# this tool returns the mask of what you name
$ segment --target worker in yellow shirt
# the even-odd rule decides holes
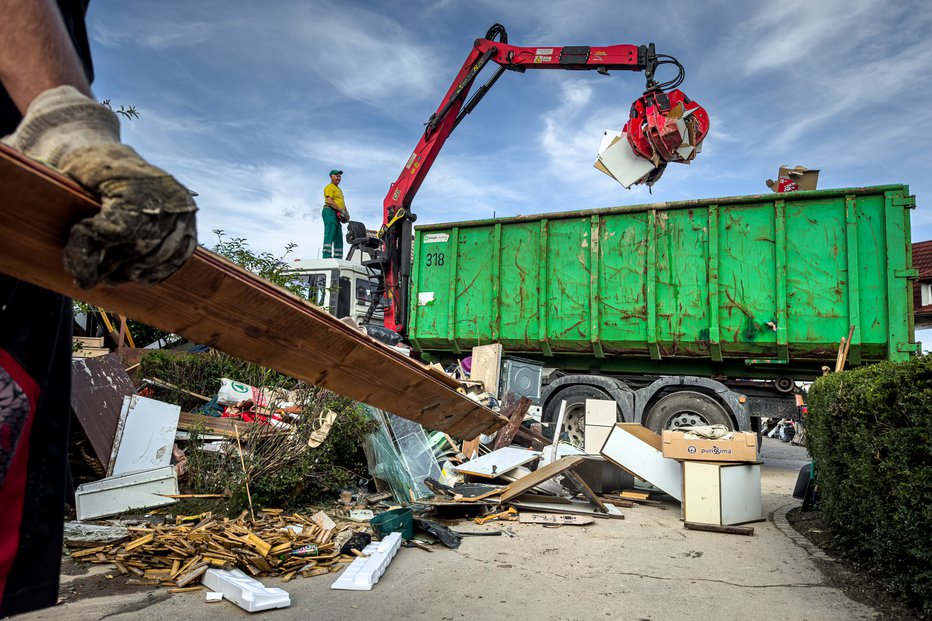
[[[325,203],[322,210],[322,217],[324,224],[324,239],[322,253],[322,258],[342,258],[342,223],[349,221],[349,214],[345,204],[343,192],[339,187],[342,177],[343,171],[334,169],[330,171],[330,182],[324,189],[324,197]]]

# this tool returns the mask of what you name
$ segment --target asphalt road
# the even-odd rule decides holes
[[[292,607],[260,614],[262,619],[288,620],[321,619],[532,619],[536,621],[584,619],[663,620],[844,620],[879,619],[875,610],[853,601],[827,583],[807,552],[782,532],[774,522],[773,513],[794,501],[791,496],[799,468],[807,461],[806,450],[765,437],[763,449],[762,489],[766,521],[754,524],[755,532],[751,537],[684,530],[678,502],[624,509],[625,520],[598,520],[592,526],[547,528],[537,525],[509,523],[515,537],[466,537],[458,550],[439,548],[430,553],[417,549],[401,549],[373,591],[331,591],[332,576],[298,579],[282,586],[291,594]],[[19,618],[32,620],[47,619],[74,621],[143,618],[190,621],[214,619],[244,619],[251,616],[229,602],[206,603],[204,592],[171,595],[161,588],[120,592],[117,575],[100,593]],[[86,576],[65,576],[65,581],[93,579]],[[279,586],[275,580],[265,580],[267,586]],[[95,573],[106,569],[92,566]]]

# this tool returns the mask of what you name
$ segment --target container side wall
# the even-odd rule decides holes
[[[414,267],[412,275],[415,279],[413,283],[411,304],[413,325],[416,333],[424,342],[435,346],[445,342],[451,330],[449,308],[452,293],[450,284],[456,276],[451,271],[454,266],[451,250],[453,243],[449,232],[432,232],[428,234],[417,232],[415,240],[417,263]]]
[[[719,210],[719,317],[723,356],[775,358],[776,354],[776,270],[774,218],[773,203],[745,205],[730,205]]]
[[[656,279],[658,341],[663,356],[697,356],[707,354],[708,348],[703,343],[708,340],[709,323],[708,310],[708,211],[704,209],[686,209],[657,213],[655,236],[657,264]]]
[[[500,296],[501,303],[500,336],[502,344],[506,347],[521,351],[529,349],[536,342],[539,331],[540,295],[539,263],[540,259],[540,227],[538,223],[522,223],[503,227],[501,235]]]
[[[647,320],[646,281],[648,250],[648,213],[630,213],[624,216],[606,216],[602,218],[600,251],[601,255],[600,294],[599,314],[601,319],[602,342],[605,352],[646,354]]]
[[[849,299],[847,293],[847,240],[845,202],[837,200],[799,202],[787,201],[787,295],[789,328],[788,333],[790,344],[804,344],[807,350],[817,349],[829,354],[832,348],[837,348],[838,340],[848,332]],[[798,348],[792,347],[791,353],[800,354]]]
[[[497,302],[493,297],[495,271],[492,264],[496,256],[494,227],[479,227],[475,228],[460,228],[458,236],[458,272],[456,280],[448,282],[448,288],[452,286],[456,296],[454,303],[456,322],[454,327],[456,336],[461,346],[467,350],[476,345],[490,343],[497,328],[493,331],[493,304]]]
[[[589,350],[590,325],[589,318],[590,294],[590,222],[587,217],[551,221],[548,236],[548,328],[550,343],[554,350],[573,352],[584,352]]]

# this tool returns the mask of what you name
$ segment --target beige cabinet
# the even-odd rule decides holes
[[[732,525],[763,520],[759,464],[747,464],[683,461],[682,465],[683,479],[683,491],[682,512],[684,521],[718,525]]]

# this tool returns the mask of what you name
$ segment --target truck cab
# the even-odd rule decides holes
[[[362,264],[363,253],[354,253],[355,257],[348,259],[333,258],[321,259],[298,259],[291,263],[288,271],[305,286],[305,295],[312,302],[339,318],[349,317],[358,325],[362,325],[371,303],[372,298],[379,291],[379,281],[366,266]],[[368,323],[382,324],[384,301],[376,307]]]

